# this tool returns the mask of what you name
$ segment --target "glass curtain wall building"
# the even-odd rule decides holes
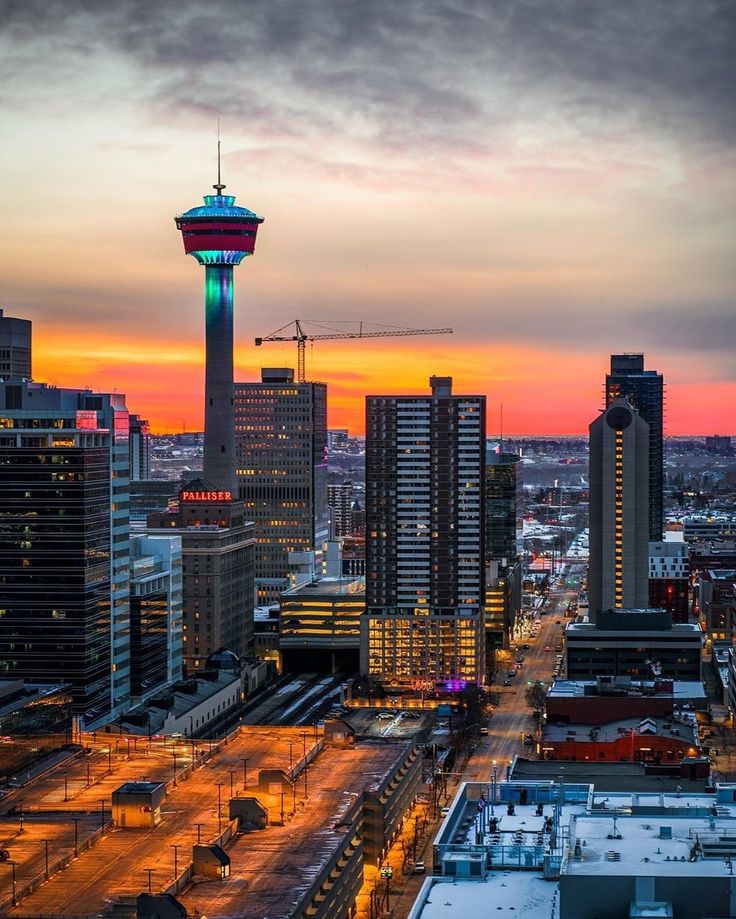
[[[316,563],[329,534],[329,519],[327,503],[327,387],[324,383],[294,382],[294,370],[282,368],[263,368],[261,382],[235,383],[235,400],[237,467],[240,498],[244,503],[246,519],[254,521],[256,536],[255,574],[258,605],[277,603],[281,592],[295,585],[289,577],[293,570],[293,553],[315,553]]]
[[[123,395],[56,388],[34,383],[0,383],[0,664],[7,676],[67,683],[72,687],[75,710],[88,726],[126,709],[130,703],[130,623],[129,619],[128,416]]]
[[[610,372],[606,377],[605,405],[607,409],[616,398],[625,398],[638,412],[640,416],[649,426],[649,448],[648,467],[649,489],[649,541],[661,541],[663,532],[663,507],[664,460],[663,447],[664,394],[663,375],[653,370],[644,370],[644,354],[617,354],[611,356]]]

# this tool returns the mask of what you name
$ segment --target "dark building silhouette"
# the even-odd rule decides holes
[[[646,608],[648,604],[648,527],[649,519],[648,484],[649,427],[625,398],[617,398],[590,426],[589,475],[590,488],[589,567],[588,585],[590,618],[594,621],[600,610],[610,608]]]
[[[649,426],[649,541],[661,541],[663,532],[663,485],[664,481],[663,438],[663,418],[664,392],[663,375],[653,370],[644,370],[644,354],[612,354],[610,372],[606,377],[605,405],[607,409],[615,398],[625,397]]]
[[[19,381],[0,384],[0,664],[6,675],[32,681],[47,680],[71,685],[75,710],[89,725],[117,711],[125,711],[130,703],[129,616],[128,415],[123,394],[102,394]]]
[[[32,379],[32,321],[4,316],[4,311],[0,307],[0,380],[17,379]]]

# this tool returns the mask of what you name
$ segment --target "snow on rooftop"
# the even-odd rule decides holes
[[[537,872],[513,872],[490,873],[485,881],[459,881],[454,884],[452,878],[431,878],[423,888],[418,901],[409,919],[469,919],[469,917],[493,915],[501,919],[505,916],[521,919],[546,919],[552,915],[559,898],[558,886],[555,882],[546,881]]]

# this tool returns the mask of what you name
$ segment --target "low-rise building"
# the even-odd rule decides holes
[[[736,569],[713,570],[709,569],[701,573],[698,591],[700,616],[703,627],[710,639],[715,642],[732,642],[736,634]]]
[[[222,669],[203,671],[200,678],[183,680],[165,689],[148,699],[145,703],[130,710],[124,718],[106,729],[144,736],[164,735],[209,736],[232,715],[242,701],[242,679],[240,673]]]
[[[600,792],[594,785],[566,781],[487,782],[462,784],[434,844],[434,876],[425,880],[408,919],[459,919],[510,910],[517,919],[619,919],[639,917],[674,917],[680,919],[728,919],[736,914],[736,882],[731,863],[736,854],[736,785],[720,785],[710,794],[652,791]]]
[[[675,708],[688,706],[693,710],[706,711],[709,704],[703,682],[688,682],[663,679],[649,680],[635,680],[627,676],[600,676],[595,679],[583,680],[556,680],[548,691],[545,708],[547,720],[551,722],[596,725],[626,718],[643,718],[647,716],[664,717],[672,715]]]
[[[686,543],[695,543],[708,542],[714,539],[736,539],[736,515],[721,514],[717,515],[707,515],[685,517],[682,522],[683,528],[683,537]]]
[[[285,659],[295,652],[301,667],[308,667],[307,655],[329,655],[334,670],[338,655],[352,657],[357,665],[360,642],[360,619],[365,610],[365,581],[361,578],[322,578],[293,588],[282,593],[280,599],[280,623],[279,646],[282,655]]]
[[[692,712],[677,712],[668,718],[647,716],[643,719],[629,718],[596,725],[570,723],[562,724],[547,721],[539,745],[539,754],[543,759],[554,760],[617,762],[641,761],[646,762],[676,763],[699,755],[700,747],[696,720]]]
[[[685,681],[700,681],[703,633],[697,624],[672,623],[671,614],[662,610],[607,610],[599,613],[596,623],[572,622],[565,629],[566,672],[569,679],[591,679],[599,675],[626,676],[647,679],[660,677]]]
[[[683,542],[663,541],[649,543],[649,604],[652,609],[665,609],[671,613],[674,622],[687,622],[689,618],[690,604],[690,590],[689,545]]]

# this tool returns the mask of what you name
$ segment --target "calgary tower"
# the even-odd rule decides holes
[[[233,268],[254,251],[258,227],[264,219],[248,209],[234,205],[235,197],[222,194],[226,186],[221,182],[220,161],[220,144],[218,140],[218,177],[214,189],[217,194],[204,196],[204,206],[195,207],[175,218],[176,225],[182,234],[185,251],[205,267],[206,352],[204,465],[203,478],[215,488],[230,491],[234,499],[237,493],[235,434],[233,351]]]

